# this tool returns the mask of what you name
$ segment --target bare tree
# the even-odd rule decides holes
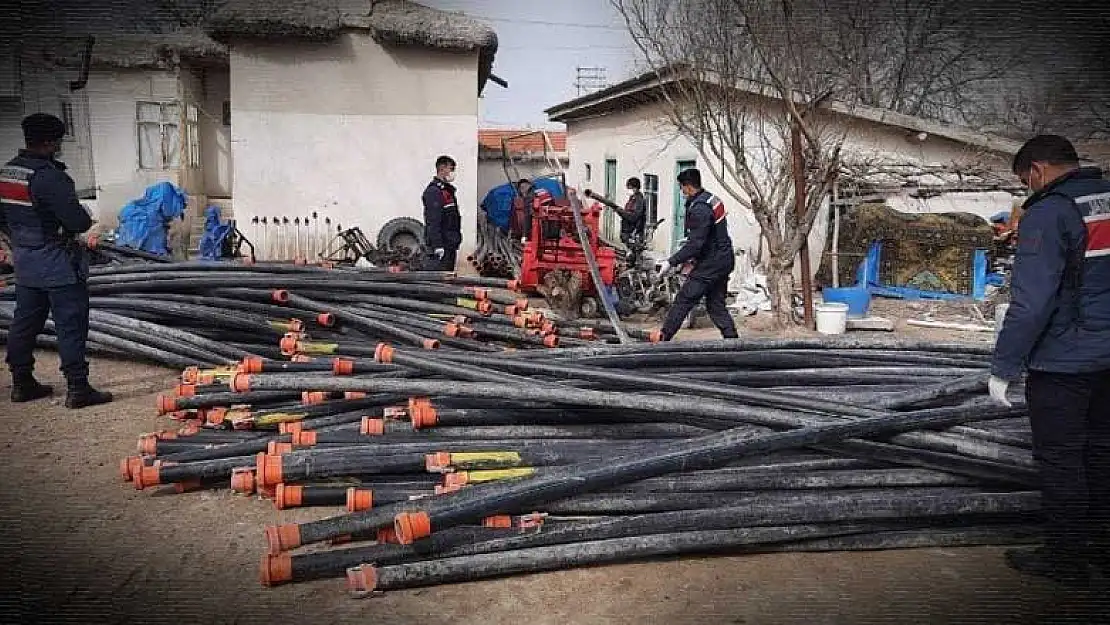
[[[777,326],[788,325],[791,317],[794,263],[839,173],[846,167],[843,151],[846,130],[833,117],[861,104],[912,114],[950,118],[968,105],[970,86],[997,74],[999,69],[974,55],[951,13],[911,0],[610,0],[621,13],[642,56],[659,77],[659,95],[667,122],[692,142],[702,157],[702,167],[708,170],[726,194],[753,214],[761,229],[772,309]],[[803,139],[805,204],[800,213],[795,210],[791,131],[797,131]],[[955,13],[959,5],[947,0],[935,3]]]

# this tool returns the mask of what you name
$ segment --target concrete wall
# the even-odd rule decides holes
[[[752,214],[741,206],[713,177],[707,164],[688,140],[676,134],[665,121],[662,111],[658,106],[642,106],[631,110],[567,123],[570,163],[568,183],[602,192],[605,185],[605,160],[617,160],[616,194],[623,199],[625,178],[651,173],[659,176],[658,218],[667,220],[658,230],[653,241],[654,249],[664,252],[672,250],[681,233],[681,214],[675,211],[677,188],[677,161],[694,161],[701,171],[705,188],[721,196],[728,209],[730,234],[737,250],[753,257],[760,248],[760,229]],[[939,165],[963,161],[978,156],[975,150],[954,141],[933,137],[918,142],[908,131],[842,117],[824,120],[847,134],[843,150],[846,156],[864,159],[889,159],[904,163]],[[960,194],[918,200],[901,193],[891,196],[891,207],[908,212],[936,212],[967,211],[987,217],[1001,210],[1009,210],[1011,198],[1007,193]],[[809,238],[811,266],[815,273],[819,266],[828,230],[828,205],[819,215]],[[763,159],[762,152],[753,152],[748,158]],[[587,164],[591,173],[587,181]]]
[[[319,45],[252,44],[233,42],[231,51],[232,152],[236,167],[233,188],[236,218],[244,225],[257,216],[305,217],[314,211],[344,228],[358,226],[373,240],[381,226],[395,216],[422,218],[421,194],[433,175],[435,157],[449,153],[458,162],[457,184],[463,219],[463,257],[474,246],[477,203],[477,56],[414,48],[383,48],[364,32],[348,32],[335,42]]]
[[[201,108],[200,133],[204,168],[204,192],[211,198],[231,198],[233,173],[231,142],[231,127],[223,124],[223,109],[225,101],[230,101],[230,74],[228,70],[206,69],[203,80],[203,98],[200,104]]]
[[[87,88],[91,121],[95,174],[98,188],[97,203],[98,217],[103,228],[112,228],[117,223],[118,213],[128,201],[140,197],[148,186],[161,181],[168,181],[176,185],[184,184],[179,170],[144,170],[139,167],[138,134],[136,122],[136,109],[138,101],[165,102],[179,101],[181,97],[179,80],[174,72],[143,70],[93,70]]]

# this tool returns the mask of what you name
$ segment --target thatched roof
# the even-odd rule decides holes
[[[145,69],[172,69],[187,61],[203,65],[226,65],[228,58],[227,48],[198,29],[183,29],[163,34],[122,34],[97,36],[92,49],[91,64],[94,68]],[[64,67],[77,67],[81,65],[85,48],[85,39],[73,38],[44,51],[43,56],[47,62]]]
[[[330,41],[347,29],[369,31],[376,41],[384,45],[425,47],[458,52],[479,52],[479,85],[483,87],[489,76],[498,44],[496,34],[490,27],[460,14],[438,10],[407,0],[228,0],[207,20],[207,31],[217,40],[226,42],[236,38],[272,41]]]

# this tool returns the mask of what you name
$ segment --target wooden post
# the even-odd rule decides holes
[[[840,212],[838,186],[838,182],[834,181],[832,188],[832,195],[831,208],[833,212],[833,226],[831,258],[831,265],[833,288],[839,288],[839,241],[840,219]]]
[[[801,133],[798,124],[794,120],[791,130],[791,136],[793,159],[793,173],[795,193],[795,210],[799,222],[804,218],[806,203],[806,187]],[[811,330],[815,328],[815,323],[813,302],[812,283],[807,233],[799,250],[804,306],[804,322],[806,327]]]

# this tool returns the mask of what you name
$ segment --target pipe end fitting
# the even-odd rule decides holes
[[[137,450],[140,454],[153,456],[157,454],[157,450],[159,438],[157,434],[147,434],[142,436],[138,439]]]
[[[159,415],[163,415],[177,411],[177,398],[173,396],[164,394],[160,394],[156,401],[158,413]]]
[[[278,289],[271,292],[271,297],[273,301],[277,303],[282,304],[288,303],[289,299],[289,292],[284,289]]]
[[[423,349],[430,350],[437,350],[440,346],[440,341],[436,339],[424,339],[422,345]]]
[[[274,499],[275,507],[279,510],[301,506],[303,501],[303,486],[297,485],[288,485],[283,483],[276,486]]]
[[[303,431],[303,423],[299,421],[291,421],[289,422],[282,422],[278,424],[278,433],[288,435],[297,433]]]
[[[546,347],[551,348],[557,348],[559,345],[559,336],[555,334],[549,334],[543,338],[543,343]]]
[[[385,434],[385,420],[371,417],[362,417],[360,424],[360,434],[368,436],[380,436]]]
[[[289,449],[290,453],[293,448],[310,447],[317,445],[318,437],[317,432],[309,430],[303,430],[291,435],[291,441],[289,444]]]
[[[133,483],[136,490],[141,490],[150,487],[160,485],[160,467],[156,465],[151,466],[144,466],[137,472],[133,473]]]
[[[263,586],[270,587],[292,581],[292,560],[289,554],[282,553],[277,555],[267,554],[262,557],[260,569],[260,581]]]
[[[348,568],[346,572],[348,590],[352,593],[358,595],[370,593],[376,590],[377,586],[377,577],[376,568],[370,564],[364,564],[359,566]]]
[[[240,467],[232,470],[230,481],[230,487],[233,492],[243,495],[249,495],[254,493],[256,485],[255,474],[254,470],[248,467]]]
[[[410,545],[417,541],[430,536],[432,532],[431,520],[428,514],[422,511],[414,512],[401,512],[394,517],[394,528],[397,534],[398,541],[403,545]]]
[[[374,357],[377,362],[384,364],[388,364],[392,363],[394,352],[393,348],[389,344],[383,343],[379,343],[375,349]]]
[[[174,396],[181,398],[194,397],[196,396],[196,385],[190,384],[178,384],[174,390]]]
[[[260,374],[263,372],[264,362],[262,358],[256,357],[244,357],[237,370],[238,373],[249,374]]]
[[[333,361],[333,374],[337,376],[346,376],[353,375],[354,371],[354,361],[349,359],[339,358],[335,358]]]
[[[280,456],[288,453],[292,453],[294,446],[292,443],[288,442],[270,441],[267,445],[267,449],[266,453],[271,456]]]
[[[229,386],[233,392],[242,393],[249,392],[251,387],[250,382],[250,374],[236,373],[230,377]]]
[[[437,423],[437,413],[434,407],[429,404],[418,404],[410,408],[410,420],[413,428],[417,430],[425,428],[434,427]]]
[[[267,487],[274,487],[283,482],[283,464],[281,455],[272,455],[265,453],[261,453],[256,456],[256,480],[258,488]]]
[[[348,488],[346,492],[346,507],[349,512],[354,513],[369,510],[373,508],[373,491],[368,489]]]
[[[385,528],[381,528],[377,530],[375,538],[376,542],[380,544],[400,544],[396,531],[393,527],[387,527]]]
[[[430,473],[445,473],[449,472],[452,464],[451,459],[451,454],[448,452],[438,452],[425,455],[425,463],[426,471]]]
[[[270,555],[278,555],[301,546],[301,538],[298,524],[293,523],[274,526],[267,526],[264,531],[268,546]]]
[[[335,315],[329,312],[324,312],[326,313],[321,313],[317,316],[316,321],[317,324],[323,327],[331,327],[335,325]]]

